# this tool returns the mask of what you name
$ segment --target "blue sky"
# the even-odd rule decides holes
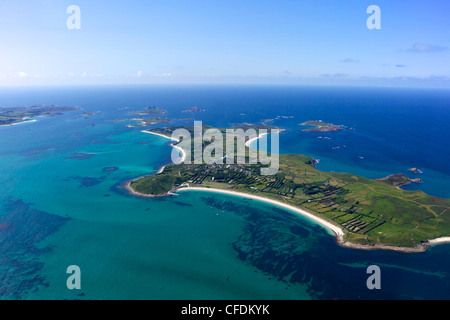
[[[201,83],[351,85],[384,85],[450,87],[450,0],[412,0],[408,1],[362,0],[316,0],[312,1],[274,0],[135,0],[131,1],[75,0],[30,0],[26,1],[0,0],[0,85],[107,84],[184,83]],[[69,15],[65,11],[70,4],[81,8],[81,30],[69,30],[65,24]],[[381,10],[381,30],[369,30],[365,24],[370,15],[366,11],[369,5],[378,5]]]

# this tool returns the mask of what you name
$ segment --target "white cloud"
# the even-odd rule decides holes
[[[335,79],[338,78],[347,77],[348,75],[349,74],[339,73],[336,73],[332,74],[321,74],[320,77],[331,79]]]
[[[164,73],[160,74],[155,74],[155,77],[171,77],[174,75],[171,73]]]
[[[143,72],[140,70],[138,71],[136,76],[138,77],[142,77]]]
[[[358,63],[359,61],[359,60],[351,58],[347,58],[343,60],[340,61],[343,63]]]
[[[15,74],[15,77],[22,78],[26,78],[28,76],[27,73],[23,72],[19,72]]]
[[[440,52],[448,50],[448,48],[446,47],[435,45],[426,44],[422,43],[416,43],[409,49],[408,50],[409,52],[418,53],[433,53]]]

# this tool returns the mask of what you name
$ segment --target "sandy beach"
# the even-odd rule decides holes
[[[31,122],[35,122],[38,120],[32,119],[24,119],[23,121],[11,124],[5,125],[0,125],[0,127],[6,127],[18,125],[27,123]]]
[[[282,132],[286,130],[284,129],[277,129],[277,131],[268,133],[262,133],[258,135],[259,136],[248,140],[245,144],[246,147],[249,147],[251,143],[255,141],[256,140],[260,139],[266,135],[276,134],[280,134]]]
[[[444,237],[428,241],[428,243],[414,247],[404,247],[384,245],[363,245],[344,241],[343,238],[345,234],[343,229],[302,209],[275,200],[240,192],[204,187],[184,187],[177,190],[176,192],[183,191],[205,191],[228,194],[247,198],[261,201],[284,208],[308,218],[316,222],[327,229],[333,232],[336,236],[338,245],[354,249],[369,250],[378,250],[376,249],[396,251],[406,253],[413,253],[424,252],[430,245],[450,242],[450,237]]]
[[[178,143],[180,140],[164,135],[156,133],[146,130],[142,130],[141,132],[149,134],[155,135],[166,138]],[[185,151],[180,147],[177,146],[173,144],[171,144],[172,147],[176,149],[183,154],[182,155],[180,162],[181,163],[183,163],[185,160],[187,155]],[[164,170],[164,166],[157,172],[160,173]]]
[[[355,249],[368,250],[378,250],[376,249],[396,251],[406,253],[425,252],[430,245],[435,245],[450,242],[450,237],[444,237],[431,240],[424,244],[413,247],[404,247],[385,245],[376,245],[378,244],[368,245],[358,244],[344,241],[345,232],[342,228],[305,210],[282,202],[264,197],[241,192],[205,187],[185,187],[179,188],[176,192],[189,191],[204,191],[227,194],[233,195],[265,202],[276,206],[281,207],[308,218],[316,222],[336,235],[337,243],[342,246]],[[165,195],[157,196],[144,194],[134,191],[131,187],[131,181],[126,184],[125,188],[132,194],[138,196],[150,198],[172,195],[172,192]],[[160,134],[145,130],[142,130],[142,132],[159,136],[178,142],[179,140]],[[257,137],[249,140],[246,144],[247,148],[254,141],[270,133],[263,133]],[[177,149],[183,154],[182,161],[184,161],[186,157],[185,151],[181,148],[171,144],[172,147]],[[158,172],[158,174],[163,172],[165,165]]]
[[[450,237],[443,237],[435,239],[429,241],[430,244],[437,244],[446,243],[450,242]]]
[[[257,137],[253,138],[249,140],[245,143],[245,146],[249,147],[251,143],[265,136],[265,135],[274,134],[278,134],[284,130],[282,130],[281,129],[276,132],[272,133],[262,133]],[[148,130],[142,130],[141,132],[149,134],[155,135],[169,139],[175,142],[179,142],[180,141],[176,139],[162,134],[152,132]],[[182,153],[181,162],[181,163],[185,161],[186,157],[186,153],[182,148],[177,146],[173,144],[171,144],[172,147],[178,150]],[[161,169],[158,173],[162,173]],[[162,171],[164,168],[165,167],[162,167]]]
[[[276,206],[281,207],[308,218],[316,222],[334,234],[337,242],[340,246],[354,249],[367,250],[387,250],[405,253],[417,253],[426,251],[430,245],[436,245],[450,242],[450,237],[444,237],[431,240],[424,244],[413,247],[405,247],[385,245],[366,245],[353,243],[344,241],[344,237],[345,233],[343,229],[328,221],[308,212],[307,211],[279,201],[246,193],[220,189],[204,187],[185,187],[180,188],[173,193],[170,193],[158,196],[144,194],[134,191],[131,187],[131,180],[124,187],[132,194],[138,196],[149,198],[163,197],[166,196],[175,195],[179,192],[188,191],[202,191],[227,194],[262,201]]]
[[[176,139],[165,135],[149,131],[150,130],[142,130],[141,132],[154,135],[160,136],[173,141],[177,142],[180,141]]]
[[[246,147],[249,147],[251,143],[265,136],[265,135],[269,135],[269,133],[263,133],[259,135],[259,136],[248,140],[245,144]]]
[[[185,187],[177,190],[177,192],[184,191],[195,191],[193,190],[202,191],[207,191],[211,192],[228,194],[247,198],[261,201],[287,209],[315,221],[324,227],[331,231],[337,236],[338,240],[342,241],[344,234],[343,230],[339,227],[306,211],[302,209],[274,200],[259,196],[249,194],[226,190],[202,187]]]

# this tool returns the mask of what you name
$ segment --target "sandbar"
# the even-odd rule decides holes
[[[169,139],[177,143],[181,141],[179,140],[162,134],[156,133],[146,130],[142,130],[141,132],[149,134],[151,134],[166,138],[167,139]],[[173,144],[169,145],[176,149],[183,154],[180,160],[180,163],[183,163],[185,160],[187,155],[185,151],[180,147],[177,146]],[[165,166],[163,166],[159,171],[158,173],[161,173]]]

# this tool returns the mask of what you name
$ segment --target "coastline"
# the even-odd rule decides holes
[[[263,137],[267,135],[278,134],[286,130],[284,129],[275,129],[278,131],[274,132],[266,133],[261,133],[256,137],[248,140],[245,144],[246,147],[250,147],[250,144],[257,140],[262,138]]]
[[[343,247],[364,250],[388,250],[406,253],[417,253],[424,252],[432,245],[436,245],[444,243],[450,243],[450,237],[443,237],[429,240],[426,242],[415,247],[405,247],[389,245],[374,244],[368,245],[349,242],[344,240],[345,232],[341,227],[336,225],[305,210],[294,206],[290,204],[286,204],[279,201],[247,193],[206,187],[190,187],[182,186],[182,187],[169,192],[161,195],[152,195],[136,192],[131,186],[132,182],[141,178],[139,178],[128,181],[125,186],[129,193],[136,196],[148,198],[155,198],[173,195],[180,191],[206,191],[233,195],[265,202],[276,206],[284,208],[310,219],[329,230],[335,235],[337,244]],[[160,134],[145,130],[140,131],[142,132],[160,136],[179,143],[179,140]],[[270,133],[264,133],[246,142],[246,146],[249,147],[252,142]],[[186,159],[186,154],[183,149],[172,144],[169,144],[174,148],[178,149],[183,154],[181,164]],[[166,165],[164,165],[158,170],[157,175],[163,172]]]
[[[225,194],[243,197],[264,202],[293,211],[316,222],[334,233],[338,239],[342,239],[345,233],[341,228],[302,209],[271,199],[246,193],[220,189],[204,187],[184,187],[179,189],[175,192],[186,191],[205,191]]]
[[[141,132],[155,135],[166,138],[167,139],[169,139],[176,142],[178,142],[180,141],[176,139],[162,134],[157,133],[147,130],[141,130]]]
[[[450,237],[446,238],[440,238],[432,240],[425,244],[414,247],[404,247],[384,245],[366,245],[353,243],[345,241],[343,238],[345,234],[342,228],[300,208],[271,199],[242,192],[204,187],[184,187],[177,190],[176,192],[183,191],[203,191],[228,194],[256,200],[264,202],[287,209],[300,215],[308,218],[316,222],[327,229],[331,231],[335,234],[337,243],[340,246],[354,249],[367,250],[378,250],[376,249],[396,251],[406,253],[417,253],[426,251],[430,244],[437,244],[446,242],[450,242]]]
[[[237,196],[264,202],[280,207],[284,208],[302,216],[311,219],[323,227],[331,231],[335,235],[337,244],[343,247],[362,250],[387,250],[405,253],[417,253],[424,252],[432,245],[436,245],[450,242],[450,237],[443,237],[430,240],[426,243],[413,247],[405,247],[385,245],[366,245],[349,242],[343,240],[345,233],[342,228],[323,219],[303,209],[271,199],[242,192],[205,187],[187,187],[185,186],[176,190],[175,193],[169,193],[161,195],[150,195],[137,192],[131,188],[131,183],[135,180],[131,180],[124,186],[132,195],[148,198],[155,198],[175,195],[179,192],[188,191],[202,191],[226,194]]]
[[[141,132],[154,135],[160,136],[173,141],[177,143],[181,141],[179,140],[162,134],[152,132],[148,130],[142,130]],[[180,160],[180,163],[183,163],[186,159],[187,155],[185,151],[180,147],[177,146],[172,143],[170,146],[176,149],[183,154]],[[163,172],[163,171],[165,167],[164,165],[158,172],[158,174]]]
[[[0,127],[7,127],[11,126],[18,125],[31,122],[35,122],[38,120],[32,119],[24,119],[23,121],[10,124],[4,125],[0,125]]]
[[[133,180],[127,181],[125,185],[121,186],[124,188],[131,194],[135,196],[137,196],[145,198],[156,198],[165,197],[173,194],[170,193],[159,195],[154,195],[144,194],[136,191],[131,187],[131,183],[134,182],[134,181],[142,178],[146,176],[143,176]],[[162,170],[164,168],[163,166]]]
[[[269,135],[269,133],[262,133],[258,135],[259,136],[248,140],[245,144],[246,147],[250,147],[250,144],[255,141],[267,135]]]
[[[430,240],[429,241],[429,242],[431,245],[436,244],[449,243],[450,241],[450,237],[440,237],[442,238],[438,238]]]
[[[278,132],[272,133],[262,133],[258,135],[258,137],[253,138],[247,141],[245,144],[246,147],[250,147],[250,144],[255,141],[262,138],[263,137],[270,134],[278,134],[283,131],[285,130],[279,128]],[[141,130],[141,132],[145,133],[159,136],[164,138],[169,139],[177,143],[181,142],[180,141],[180,140],[161,134],[157,133],[147,130]],[[187,156],[186,152],[180,147],[177,146],[173,144],[173,143],[169,145],[178,150],[182,153],[182,157],[180,161],[180,164],[184,162]],[[163,166],[158,172],[158,174],[163,172],[165,166]]]

